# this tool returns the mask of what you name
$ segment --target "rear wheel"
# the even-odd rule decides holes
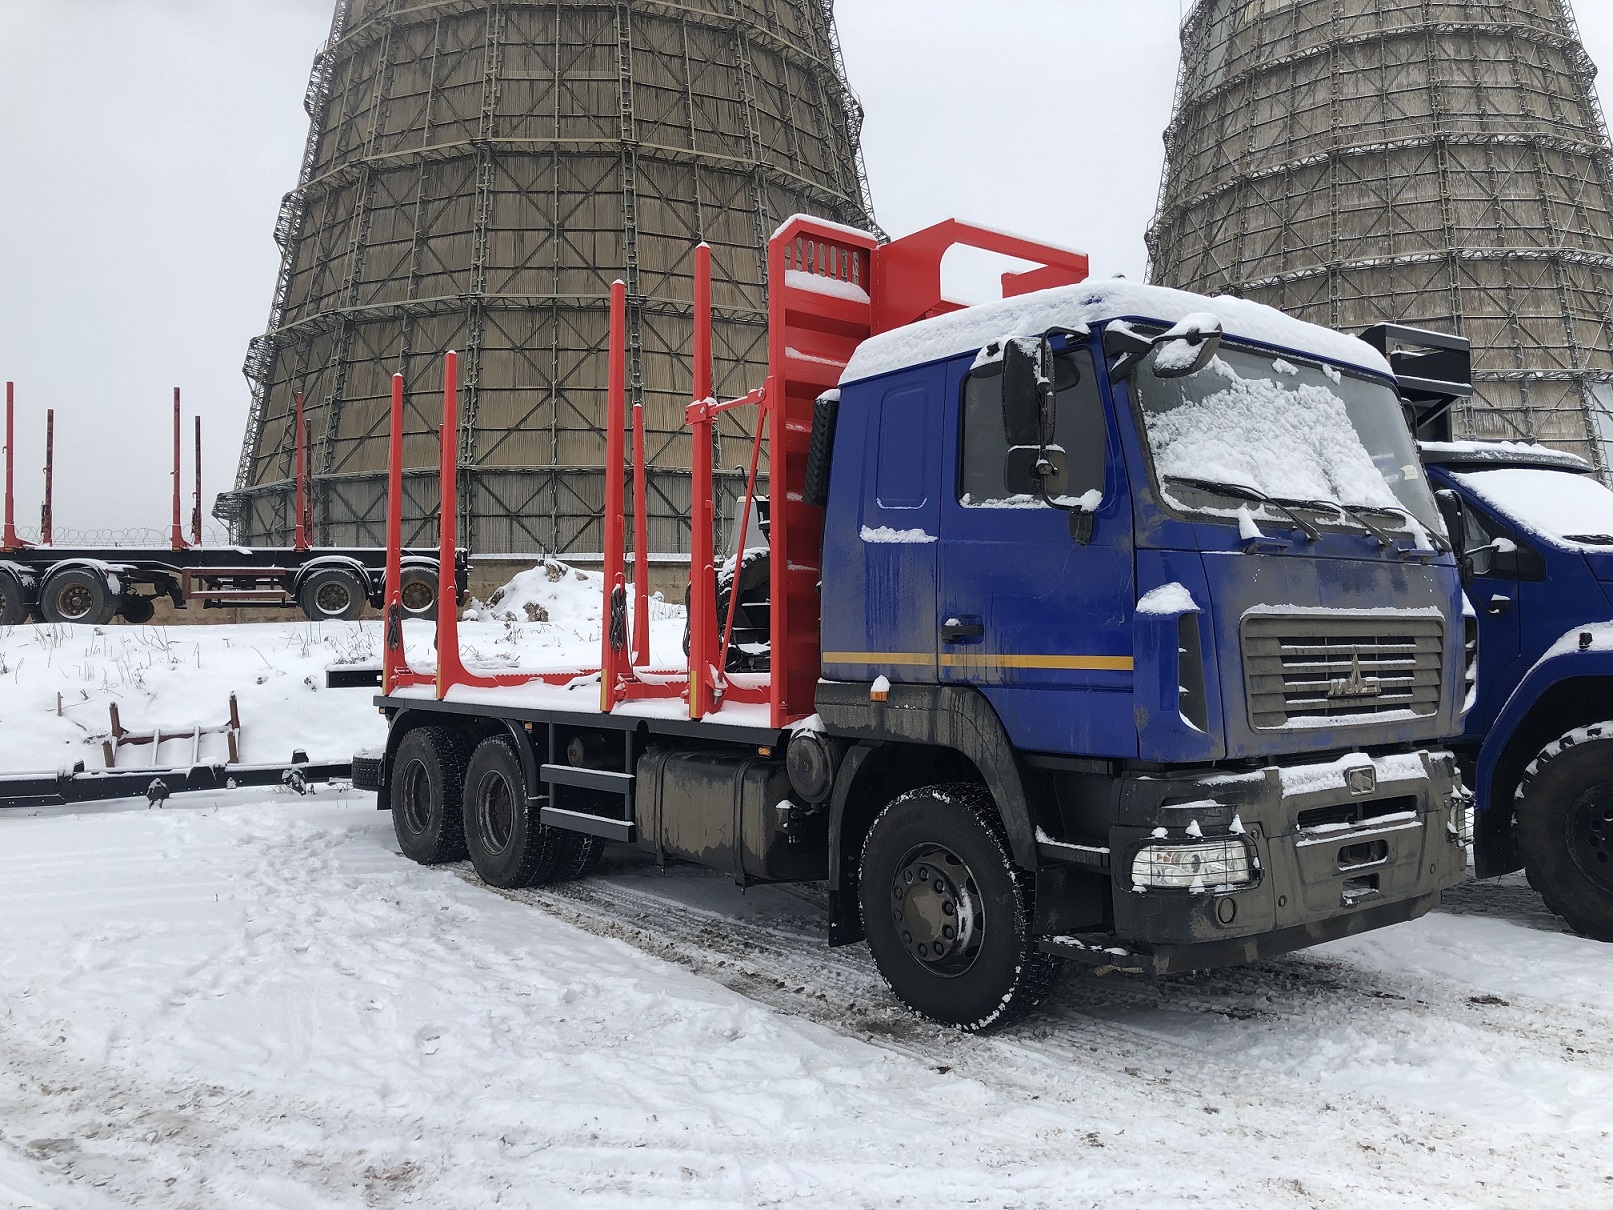
[[[965,1031],[978,1031],[1030,1010],[1052,986],[1058,960],[1037,951],[1033,942],[1032,877],[1014,866],[992,797],[978,784],[955,784],[922,788],[896,798],[882,811],[870,829],[862,854],[859,894],[868,942],[878,969],[895,996],[916,1013]]]
[[[1580,934],[1604,941],[1613,941],[1613,721],[1574,730],[1546,747],[1527,768],[1517,793],[1515,825],[1530,884],[1542,895],[1548,906]]]
[[[361,616],[366,602],[364,588],[356,574],[343,568],[327,568],[315,572],[306,580],[299,594],[299,603],[306,617],[313,621],[354,620]]]
[[[393,760],[390,798],[395,831],[402,854],[423,865],[462,859],[466,855],[461,811],[468,745],[459,733],[443,728],[425,727],[408,732],[400,743]]]
[[[548,881],[554,878],[565,848],[565,834],[540,823],[537,810],[529,803],[519,759],[509,741],[496,735],[483,741],[473,752],[466,770],[464,806],[466,847],[477,872],[488,884],[502,888],[520,888]]]
[[[47,623],[105,625],[115,616],[119,597],[110,587],[105,573],[84,568],[71,568],[54,574],[46,581],[40,597],[40,610]]]
[[[16,575],[8,571],[0,570],[0,626],[13,626],[22,624],[27,620],[28,611],[21,583]]]
[[[400,579],[400,594],[405,617],[433,620],[437,617],[437,575],[428,568],[412,567],[403,570]]]
[[[567,837],[564,850],[559,862],[556,875],[556,880],[568,880],[583,877],[596,868],[603,856],[607,842],[601,837],[571,832]]]

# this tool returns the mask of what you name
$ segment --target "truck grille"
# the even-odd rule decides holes
[[[1436,616],[1339,615],[1326,617],[1258,614],[1244,618],[1242,633],[1245,678],[1251,725],[1256,729],[1372,723],[1374,716],[1407,712],[1420,717],[1437,713],[1442,689],[1444,620]]]

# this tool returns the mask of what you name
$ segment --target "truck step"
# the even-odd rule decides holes
[[[540,778],[547,783],[605,792],[630,797],[633,792],[636,780],[635,774],[552,764],[544,764],[540,771]]]
[[[540,822],[545,825],[565,830],[598,836],[611,841],[631,844],[637,841],[636,826],[633,822],[613,819],[578,811],[553,807],[543,807],[540,812]]]

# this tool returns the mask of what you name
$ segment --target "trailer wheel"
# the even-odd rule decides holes
[[[1015,867],[990,793],[974,783],[925,787],[896,797],[876,818],[863,845],[859,893],[868,944],[881,975],[896,998],[918,1014],[966,1032],[982,1030],[1028,1011],[1052,988],[1058,960],[1037,951],[1033,941],[1032,876]]]
[[[462,859],[465,853],[461,808],[468,746],[459,733],[439,727],[423,727],[410,731],[399,744],[393,760],[392,785],[392,814],[396,836],[403,854],[420,864],[434,864]]]
[[[1515,824],[1530,883],[1541,893],[1548,907],[1580,934],[1602,941],[1613,941],[1613,721],[1573,730],[1545,748],[1528,767],[1517,792]]]
[[[564,850],[560,858],[555,880],[570,880],[586,876],[598,865],[603,856],[607,842],[601,837],[578,833],[570,833],[567,837]]]
[[[12,572],[0,570],[0,626],[14,626],[23,624],[26,620],[29,612],[20,581]]]
[[[46,582],[40,596],[40,611],[48,623],[100,625],[110,622],[116,613],[119,597],[110,590],[104,573],[85,568],[69,568],[52,575]]]
[[[364,587],[354,573],[346,569],[332,567],[317,571],[310,575],[303,585],[299,595],[299,603],[306,617],[312,621],[355,620],[361,616],[366,602]]]
[[[154,599],[146,596],[130,596],[122,598],[118,613],[131,625],[142,625],[151,621],[155,613]]]
[[[403,609],[406,617],[418,619],[435,620],[437,616],[437,575],[429,569],[420,566],[402,569],[400,580],[400,594]]]
[[[478,744],[466,769],[464,806],[466,843],[474,868],[487,884],[500,888],[519,888],[549,881],[555,876],[565,845],[564,833],[539,823],[537,812],[529,803],[518,756],[506,739],[495,735]]]

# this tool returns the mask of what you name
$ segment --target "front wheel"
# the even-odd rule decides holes
[[[72,568],[54,573],[46,582],[40,596],[40,611],[47,622],[54,624],[106,625],[116,615],[120,589],[109,584],[106,573],[86,568]]]
[[[955,784],[921,788],[895,798],[876,818],[866,839],[861,860],[859,893],[866,934],[875,963],[893,994],[910,1009],[933,1020],[972,1033],[1029,1011],[1052,987],[1058,960],[1037,951],[1033,942],[1032,877],[1014,866],[992,797],[978,784]]]
[[[396,836],[403,855],[423,865],[460,860],[465,854],[461,806],[466,770],[466,742],[459,733],[440,727],[421,727],[407,733],[399,744],[392,761],[391,808]]]
[[[1517,791],[1515,825],[1530,884],[1543,896],[1548,907],[1579,933],[1601,941],[1613,941],[1613,723],[1609,721],[1574,730],[1543,749],[1527,769]]]

